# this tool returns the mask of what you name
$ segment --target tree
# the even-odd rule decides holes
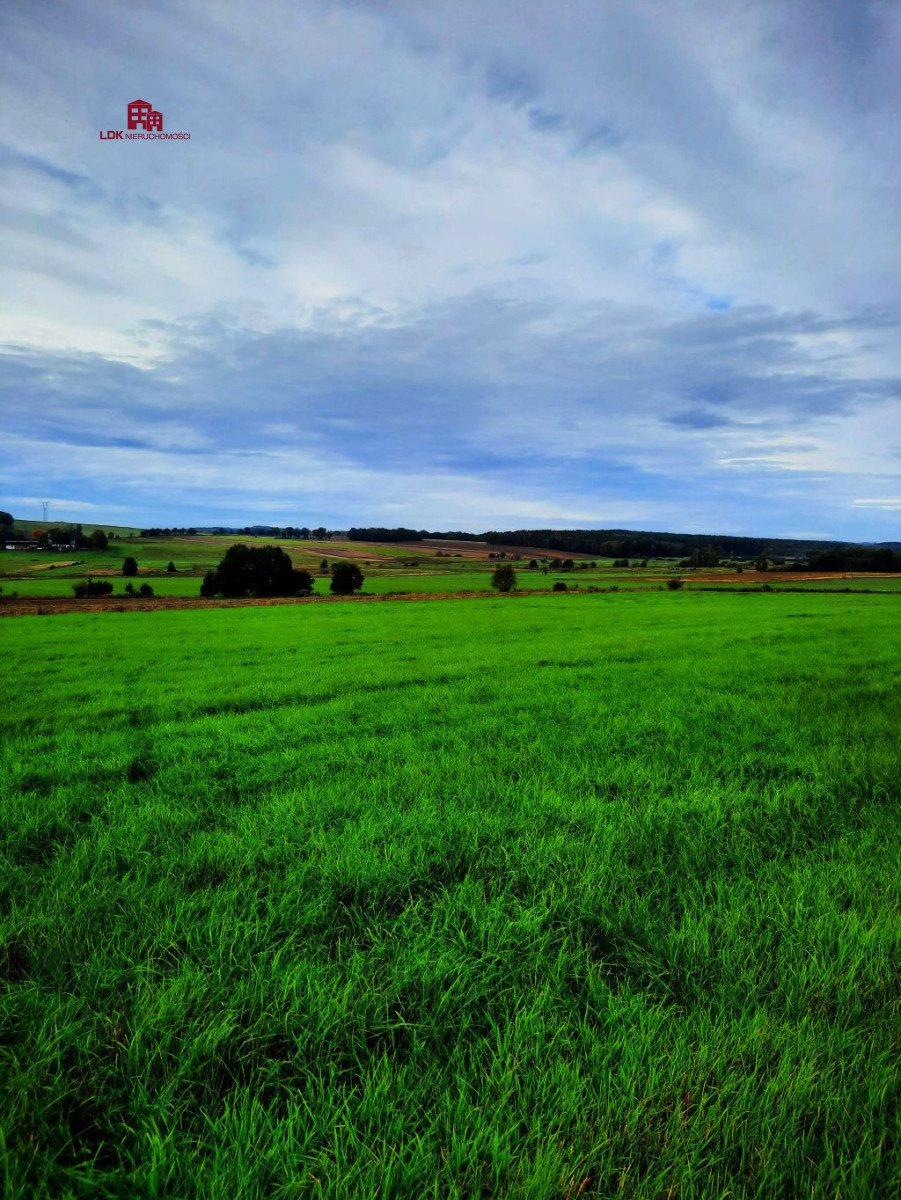
[[[496,568],[491,578],[491,587],[502,593],[508,593],[516,589],[516,572],[512,565],[504,563]]]
[[[323,558],[320,562],[320,568],[323,572],[327,572],[329,567],[328,561]]]
[[[90,576],[87,580],[72,585],[74,594],[76,598],[80,598],[111,595],[113,591],[113,584],[106,581],[100,580],[93,580]]]
[[[108,546],[108,539],[106,533],[99,529],[95,529],[90,536],[89,541],[91,549],[102,551],[106,550]]]
[[[170,561],[167,566],[167,573],[176,573],[176,567],[173,561]]]
[[[216,570],[207,573],[201,586],[200,596],[256,597],[295,596],[312,592],[313,580],[308,571],[294,569],[290,558],[284,550],[276,546],[250,547],[244,544],[235,544],[229,548]]]
[[[150,598],[154,596],[154,591],[151,585],[147,583],[143,583],[138,590],[138,595],[143,598]]]
[[[331,571],[330,591],[337,595],[349,595],[361,588],[364,581],[364,576],[357,563],[346,561],[332,563]]]
[[[136,559],[132,556],[128,556],[123,560],[122,571],[123,577],[134,577],[138,575],[138,564]]]
[[[528,565],[528,569],[538,569],[538,564],[537,560],[533,558],[529,561]]]
[[[557,592],[565,592],[568,590],[565,582],[561,580],[558,580],[553,583],[552,591]]]
[[[0,526],[11,526],[13,523],[13,518],[11,514],[4,511],[0,511]]]

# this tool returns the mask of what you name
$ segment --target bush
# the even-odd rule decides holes
[[[136,558],[129,556],[124,559],[122,567],[122,575],[126,577],[134,577],[138,575],[138,564]]]
[[[333,563],[331,570],[332,577],[329,585],[331,593],[338,595],[350,595],[362,587],[364,580],[364,575],[356,563],[344,561]]]
[[[137,594],[133,584],[129,581],[125,586],[124,591],[124,595],[129,597],[133,597]]]
[[[138,590],[138,595],[143,598],[152,598],[154,595],[154,591],[151,585],[147,583],[143,583]]]
[[[176,567],[173,561],[170,561],[168,564],[166,569],[168,573],[176,573]]]
[[[670,590],[681,590],[684,586],[684,581],[680,578],[670,578],[667,583],[667,588]]]
[[[558,580],[554,582],[552,589],[553,592],[567,592],[567,584],[563,581]]]
[[[97,597],[111,595],[113,591],[113,587],[112,583],[89,578],[86,580],[73,585],[73,591],[76,598]]]
[[[516,571],[510,564],[502,564],[495,569],[491,577],[490,584],[492,588],[502,593],[508,593],[516,589]]]
[[[207,572],[200,589],[201,596],[222,596],[231,598],[292,596],[310,593],[313,587],[313,578],[307,571],[294,569],[287,553],[278,546],[249,547],[243,544],[235,544],[229,548],[216,570]]]

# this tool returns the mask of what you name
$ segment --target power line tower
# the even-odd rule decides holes
[[[48,519],[48,515],[49,501],[41,501],[43,517],[42,518],[44,523],[46,523]]]

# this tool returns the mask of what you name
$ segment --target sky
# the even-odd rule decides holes
[[[403,525],[430,530],[601,527],[877,541],[901,537],[901,5],[893,0],[548,0],[129,0],[6,0],[0,11],[0,508],[37,520],[47,499],[51,519],[143,525]],[[181,139],[100,138],[127,127],[126,105],[147,99]]]

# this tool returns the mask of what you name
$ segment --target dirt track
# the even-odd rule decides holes
[[[367,603],[453,599],[462,600],[497,597],[498,593],[492,592],[442,593],[435,592],[341,596],[322,596],[239,599],[212,599],[196,597],[156,597],[149,599],[111,597],[77,600],[67,597],[0,597],[0,617],[35,615],[57,615],[69,613],[119,613],[287,605],[300,605],[342,603]],[[519,591],[509,594],[509,599],[537,594],[533,591]]]

